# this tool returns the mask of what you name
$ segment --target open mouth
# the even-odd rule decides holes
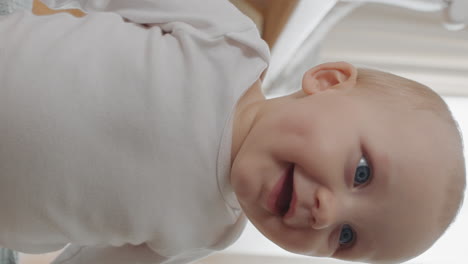
[[[275,207],[277,211],[281,216],[285,216],[288,211],[289,211],[292,199],[294,187],[293,189],[294,178],[293,180],[294,165],[291,165],[289,169],[283,184],[278,195],[275,205]]]

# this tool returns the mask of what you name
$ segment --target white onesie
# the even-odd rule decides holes
[[[82,19],[66,14],[38,17],[25,10],[0,18],[0,164],[0,200],[3,206],[0,218],[0,246],[28,253],[41,253],[55,251],[69,245],[54,263],[96,263],[100,264],[137,263],[185,263],[226,247],[241,234],[245,221],[229,182],[232,115],[239,97],[256,81],[267,66],[269,59],[268,46],[260,37],[254,23],[225,0],[44,0],[52,9],[71,4],[89,13]]]

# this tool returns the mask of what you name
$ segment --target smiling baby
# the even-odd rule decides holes
[[[287,250],[307,255],[371,262],[400,262],[418,255],[430,247],[452,222],[462,201],[465,177],[465,169],[460,134],[447,106],[438,95],[423,85],[391,74],[369,69],[358,69],[347,62],[324,63],[311,69],[304,74],[301,90],[288,96],[267,100],[255,87],[241,99],[237,119],[239,128],[234,135],[231,181],[242,208],[249,219],[266,237]]]

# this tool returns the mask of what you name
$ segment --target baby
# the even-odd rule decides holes
[[[266,237],[287,250],[301,254],[371,262],[400,262],[418,255],[432,245],[454,219],[462,200],[465,183],[462,142],[455,122],[441,98],[423,85],[383,72],[358,68],[346,62],[325,63],[305,72],[301,91],[267,101],[262,93],[260,77],[268,66],[269,51],[253,23],[226,1],[154,0],[139,1],[117,0],[43,0],[52,8],[71,3],[89,14],[83,18],[74,18],[66,14],[38,17],[26,11],[0,18],[0,35],[8,37],[0,43],[0,121],[5,125],[0,130],[0,200],[5,207],[0,218],[0,246],[28,253],[43,253],[65,249],[53,264],[102,263],[187,263],[227,247],[238,238],[248,218]]]
[[[460,134],[447,106],[437,94],[421,84],[390,74],[374,70],[356,68],[345,62],[321,64],[304,73],[301,91],[277,99],[265,100],[258,89],[252,90],[240,102],[236,121],[240,129],[234,135],[231,181],[244,213],[261,232],[275,243],[290,251],[313,256],[320,256],[374,263],[401,262],[418,255],[430,247],[452,222],[462,201],[465,179],[465,171]]]

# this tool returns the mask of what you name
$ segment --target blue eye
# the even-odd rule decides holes
[[[340,246],[346,246],[350,244],[354,241],[354,233],[352,229],[349,225],[343,225],[342,229],[341,230],[339,241]]]
[[[367,163],[367,160],[363,157],[362,157],[356,169],[354,180],[354,186],[362,185],[363,184],[369,181],[371,177],[371,172],[370,168]]]

